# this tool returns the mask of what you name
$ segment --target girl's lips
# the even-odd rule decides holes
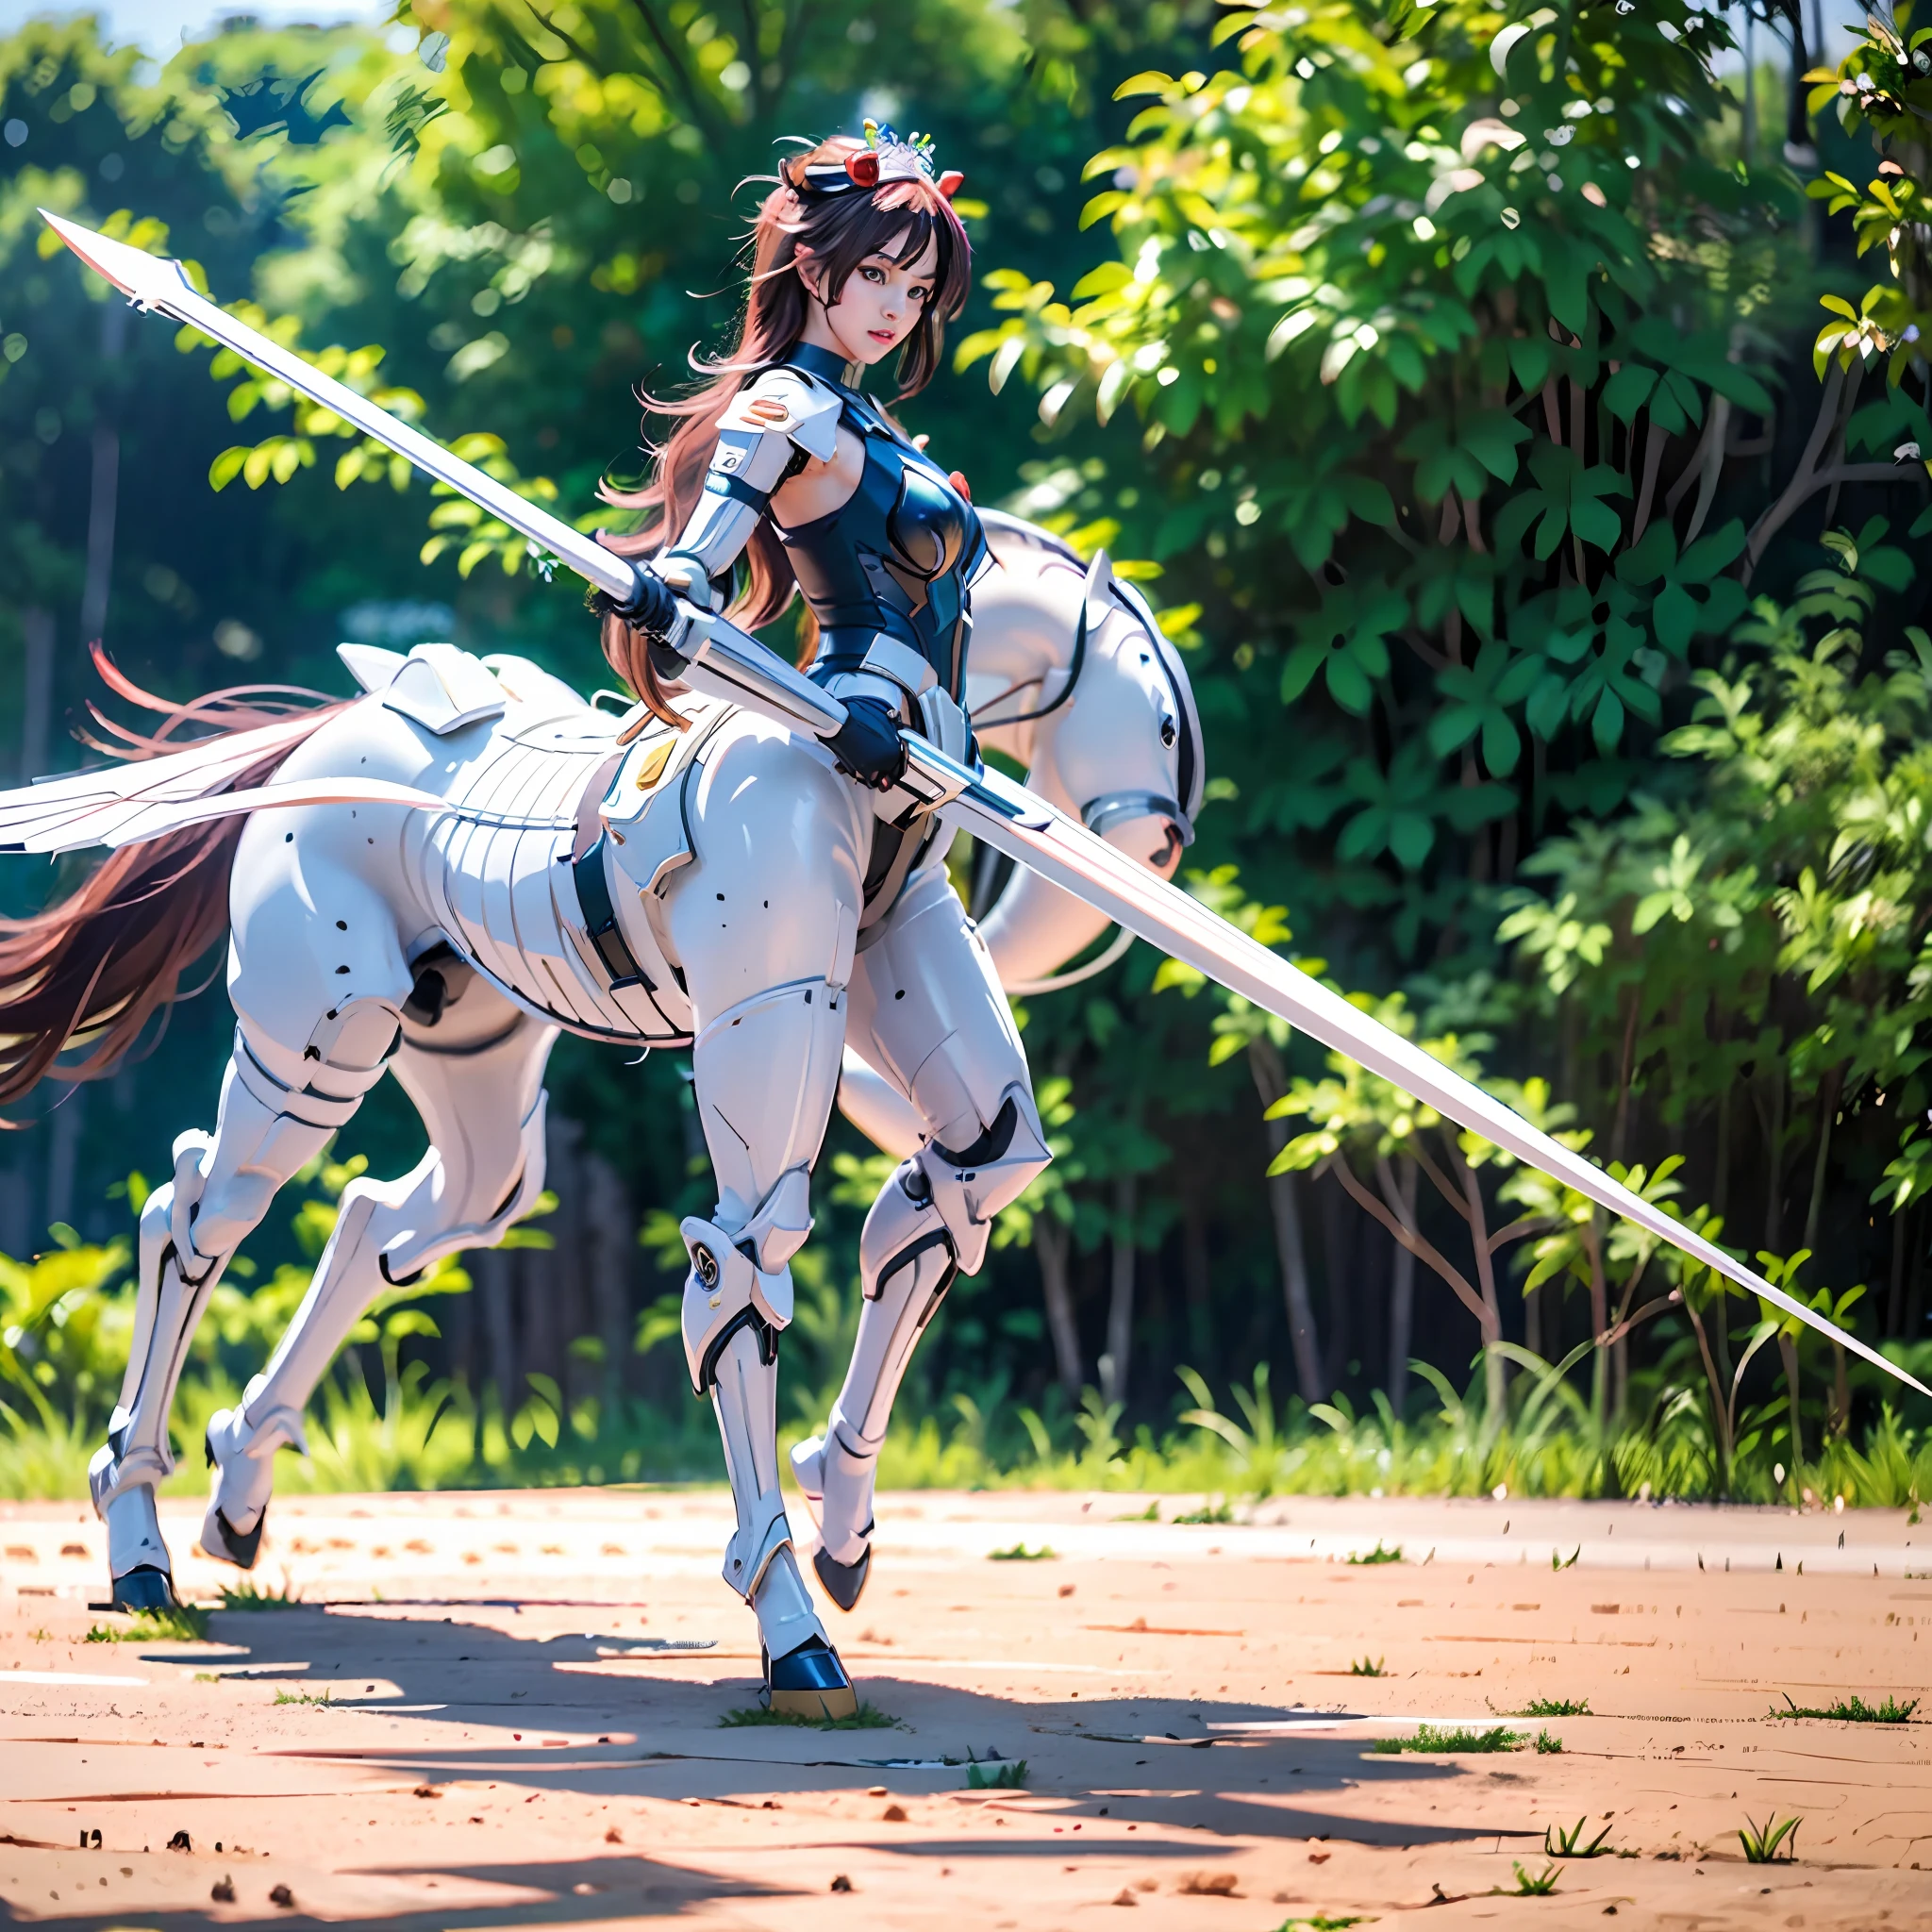
[[[874,329],[867,332],[872,339],[889,346],[897,339],[893,332]]]

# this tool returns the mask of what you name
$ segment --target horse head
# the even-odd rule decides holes
[[[1199,717],[1184,664],[1140,592],[1114,574],[1104,552],[1089,564],[1058,538],[1018,518],[987,510],[981,515],[997,566],[975,584],[967,700],[980,743],[1023,764],[1028,787],[1163,876],[1173,874],[1189,841],[1206,781]],[[990,861],[975,883],[974,908],[1004,985],[1013,991],[1030,991],[1105,929],[1105,918],[1036,875]]]

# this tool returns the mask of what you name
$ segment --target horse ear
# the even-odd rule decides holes
[[[1105,549],[1096,552],[1088,569],[1083,588],[1083,597],[1087,609],[1087,623],[1090,634],[1097,631],[1113,605],[1112,593],[1115,578],[1110,559]]]

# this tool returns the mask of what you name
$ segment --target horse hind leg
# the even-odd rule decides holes
[[[156,1609],[174,1606],[172,1567],[156,1511],[155,1491],[175,1467],[167,1423],[192,1335],[214,1289],[242,1241],[259,1224],[282,1184],[322,1151],[380,1075],[395,1023],[392,1011],[359,1001],[318,1026],[306,1046],[291,1053],[240,1025],[224,1084],[215,1133],[185,1133],[175,1142],[173,1177],[149,1195],[141,1214],[136,1323],[128,1367],[107,1441],[90,1461],[90,1487],[94,1507],[108,1527],[112,1603],[121,1609]]]
[[[414,1170],[392,1181],[355,1180],[344,1190],[335,1227],[302,1303],[263,1373],[250,1380],[241,1404],[211,1418],[205,1445],[214,1476],[200,1540],[204,1552],[247,1570],[256,1562],[272,1490],[275,1453],[285,1445],[308,1453],[302,1412],[357,1321],[385,1290],[409,1283],[443,1258],[467,1249],[492,1247],[535,1204],[543,1185],[545,1097],[541,1081],[557,1030],[526,1017],[463,967],[439,969],[439,998],[432,1004],[422,999],[423,976],[404,1014],[404,1043],[390,1065],[423,1118],[430,1146]],[[458,982],[458,997],[445,997],[450,980]]]

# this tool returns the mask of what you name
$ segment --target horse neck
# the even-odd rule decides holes
[[[1083,592],[1083,575],[1055,554],[1027,545],[1006,545],[997,553],[1000,566],[974,591],[974,633],[969,667],[970,695],[982,741],[1029,766],[1065,708],[1064,704],[1041,720],[1003,726],[990,721],[1039,711],[1065,690],[1064,675],[1074,670]]]

